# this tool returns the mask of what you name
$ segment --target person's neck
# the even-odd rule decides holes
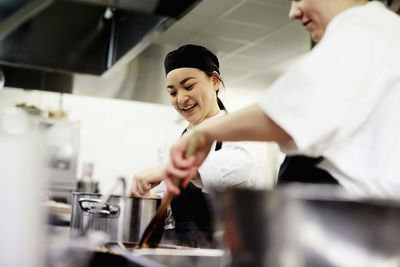
[[[350,8],[364,5],[368,3],[368,0],[355,0],[351,1],[347,0],[339,0],[343,3],[339,4],[337,4],[338,9],[336,11],[336,15]]]
[[[215,110],[204,118],[204,119],[199,122],[193,123],[189,123],[188,127],[187,128],[187,129],[191,129],[191,128],[196,126],[202,123],[203,121],[208,119],[214,117],[220,113],[221,111],[222,110],[219,109]]]

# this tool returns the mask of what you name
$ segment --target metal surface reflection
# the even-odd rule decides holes
[[[373,199],[357,199],[348,195],[337,186],[309,186],[291,185],[293,186],[279,188],[272,191],[255,191],[240,189],[231,190],[223,193],[221,199],[224,210],[225,233],[232,256],[232,266],[248,266],[305,267],[330,266],[334,267],[361,266],[400,266],[400,206],[398,202]]]

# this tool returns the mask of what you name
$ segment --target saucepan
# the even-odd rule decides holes
[[[101,231],[107,233],[109,237],[108,241],[125,242],[138,242],[144,230],[152,218],[161,202],[160,198],[148,198],[126,197],[118,195],[108,195],[105,202],[103,194],[85,193],[77,193],[73,193],[72,204],[71,222],[70,227],[72,237],[84,235],[87,231]]]
[[[257,191],[246,189],[231,189],[219,194],[214,194],[215,200],[222,212],[218,219],[224,230],[226,244],[232,256],[232,266],[312,267],[317,266],[341,267],[354,266],[385,266],[389,267],[400,266],[400,205],[398,201],[385,201],[377,199],[361,199],[350,196],[338,186],[306,185],[293,184],[268,191]]]

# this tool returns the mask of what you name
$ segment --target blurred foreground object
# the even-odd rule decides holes
[[[3,71],[0,69],[0,90],[3,89],[5,83],[5,79]]]
[[[41,179],[41,172],[43,168],[42,137],[35,122],[31,118],[24,110],[17,108],[0,109],[0,201],[3,205],[3,213],[6,217],[3,218],[0,223],[0,236],[2,237],[0,241],[0,266],[33,266],[31,267],[43,266],[44,256],[45,251],[42,249],[45,240],[43,227],[44,223],[44,215],[40,207],[40,200],[42,184]]]
[[[286,187],[281,187],[271,191],[254,191],[243,189],[237,189],[226,191],[219,196],[223,207],[226,242],[232,254],[232,266],[263,266],[286,267],[363,267],[370,266],[391,267],[400,266],[400,202],[372,199],[356,199],[346,193],[336,186],[306,185],[293,184]]]

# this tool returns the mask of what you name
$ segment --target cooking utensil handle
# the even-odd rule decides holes
[[[194,155],[199,141],[200,136],[200,132],[199,131],[195,131],[193,134],[189,143],[188,149],[186,150],[185,155],[184,157],[187,158]],[[174,179],[174,184],[180,188],[183,182],[183,179],[175,178]]]
[[[87,206],[83,206],[83,203],[86,202],[100,204],[103,204],[105,208],[109,209],[109,207],[108,203],[101,202],[103,201],[99,199],[82,198],[78,200],[80,206],[82,210],[87,211],[89,211],[93,209],[93,207],[91,206],[85,207]],[[97,206],[94,208],[99,208],[99,205],[95,205]]]
[[[80,206],[83,211],[88,212],[94,214],[110,215],[114,215],[118,213],[120,209],[119,206],[115,205],[109,205],[108,203],[104,203],[101,199],[98,199],[82,198],[78,200]],[[95,203],[95,205],[91,206],[92,205],[84,206],[84,202]]]

